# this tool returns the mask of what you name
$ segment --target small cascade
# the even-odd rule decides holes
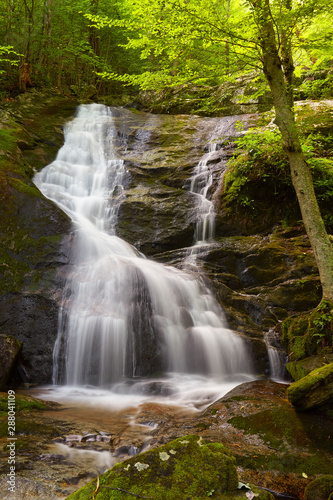
[[[286,368],[287,356],[286,352],[281,348],[279,337],[274,330],[270,330],[265,334],[264,338],[266,345],[268,356],[270,368],[270,378],[275,381],[284,382],[285,380],[285,372]]]
[[[196,213],[197,218],[195,236],[195,245],[201,245],[214,238],[215,226],[215,212],[213,203],[209,198],[210,189],[213,183],[213,173],[211,168],[208,164],[217,149],[217,143],[209,143],[209,151],[198,164],[195,169],[191,178],[190,191],[198,196],[198,200],[197,204]]]
[[[34,181],[44,195],[60,206],[73,219],[74,241],[71,258],[72,266],[63,295],[63,303],[60,311],[58,335],[54,351],[54,383],[72,386],[92,386],[119,390],[125,377],[131,379],[159,372],[181,376],[216,377],[224,379],[243,374],[251,378],[251,364],[241,337],[227,328],[222,310],[206,286],[192,274],[145,259],[137,250],[116,235],[118,209],[124,197],[124,179],[127,174],[123,161],[117,157],[114,146],[115,134],[112,111],[103,105],[80,105],[77,117],[65,128],[65,142],[55,161],[36,175]],[[204,180],[206,167],[203,161],[192,184],[203,201],[207,200],[202,219],[198,224],[197,239],[202,241],[213,237],[213,212],[207,199],[208,183]]]

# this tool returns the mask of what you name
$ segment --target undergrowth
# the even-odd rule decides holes
[[[223,199],[227,213],[236,213],[248,212],[254,217],[258,216],[262,210],[262,202],[268,202],[270,206],[279,205],[279,209],[284,205],[284,216],[288,218],[288,212],[293,213],[292,207],[297,205],[296,197],[292,184],[288,159],[282,148],[282,139],[279,129],[270,127],[251,129],[235,141],[236,149],[224,178],[224,190]],[[311,169],[313,176],[314,187],[323,218],[330,231],[333,227],[333,218],[331,207],[333,200],[333,137],[324,130],[313,127],[309,134],[306,124],[302,124],[303,133],[300,129],[300,134],[303,152],[306,160]]]

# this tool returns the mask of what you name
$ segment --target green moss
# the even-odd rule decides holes
[[[242,222],[249,231],[262,230],[271,227],[282,221],[286,224],[296,223],[301,217],[298,207],[296,196],[292,186],[289,164],[286,155],[283,150],[281,137],[278,129],[267,125],[267,120],[263,119],[257,121],[257,128],[252,128],[243,136],[236,140],[236,150],[225,174],[223,192],[221,201],[225,214],[232,219],[241,217]],[[323,106],[311,106],[307,111],[305,106],[298,106],[297,113],[301,142],[304,155],[312,171],[315,193],[328,231],[333,231],[333,218],[331,210],[333,198],[333,162],[332,158],[333,142],[331,133],[332,125],[332,114],[330,109]],[[261,222],[256,220],[256,216],[260,216]]]
[[[129,498],[134,494],[154,498],[154,500],[196,499],[205,498],[229,491],[236,493],[238,482],[235,461],[229,450],[219,443],[207,443],[197,436],[192,435],[177,439],[157,449],[149,451],[115,466],[99,478],[99,487],[95,496],[96,500],[111,499],[115,500]],[[71,499],[90,499],[96,488],[96,480],[67,497]],[[127,495],[124,490],[131,493]]]
[[[300,421],[292,408],[287,407],[273,407],[245,417],[241,416],[233,417],[227,421],[238,429],[242,429],[246,433],[259,435],[262,440],[271,447],[284,450],[286,444],[294,446],[302,446],[304,443],[304,430]]]
[[[0,150],[4,151],[8,151],[13,152],[16,148],[16,134],[17,130],[3,127],[4,128],[0,128]]]
[[[326,301],[322,301],[316,309],[306,314],[297,317],[289,318],[282,323],[282,330],[283,334],[282,339],[284,345],[288,350],[290,361],[300,360],[313,355],[321,353],[327,349],[332,349],[333,311],[332,304]]]
[[[57,429],[51,426],[47,425],[41,425],[40,422],[36,422],[32,419],[30,420],[27,416],[23,417],[17,416],[15,420],[15,436],[27,436],[31,435],[40,436],[57,437],[58,433]],[[7,415],[0,420],[0,437],[8,437],[8,426]]]
[[[18,414],[21,412],[36,410],[43,410],[49,407],[43,402],[27,396],[16,394],[15,397],[15,413]],[[7,416],[8,412],[8,396],[2,392],[0,395],[0,417]]]
[[[287,394],[289,401],[299,409],[301,410],[307,408],[309,404],[316,403],[314,399],[313,391],[322,388],[324,395],[328,392],[324,387],[333,382],[333,362],[320,368],[311,371],[308,375],[289,386],[287,390]],[[328,393],[327,397],[329,397]]]
[[[25,450],[29,450],[31,444],[29,440],[16,439],[15,442],[15,447],[16,451],[18,450],[22,451]],[[3,451],[7,451],[9,449],[8,445],[4,445],[6,446],[3,446]]]
[[[304,473],[311,477],[321,474],[332,474],[333,470],[333,464],[329,461],[324,453],[318,453],[304,457],[299,454],[284,453],[283,455],[274,453],[272,454],[250,456],[236,455],[236,460],[239,467],[251,469],[255,471],[263,471],[272,470],[282,473],[293,473],[301,475]]]
[[[40,193],[34,185],[30,185],[25,182],[22,180],[15,178],[10,178],[10,183],[17,191],[26,193],[30,195],[35,196],[41,197]]]
[[[331,495],[332,495],[333,491],[333,475],[327,475],[315,479],[315,480],[309,483],[305,489],[304,494],[304,500],[328,500]]]
[[[297,381],[309,374],[312,371],[333,362],[333,352],[327,352],[323,351],[321,354],[308,357],[298,361],[294,361],[287,363],[287,369],[294,381]]]

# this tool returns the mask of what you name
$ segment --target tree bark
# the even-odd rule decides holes
[[[333,248],[327,233],[318,205],[314,190],[311,171],[304,158],[302,151],[290,97],[290,65],[288,68],[289,74],[285,75],[283,71],[283,65],[278,51],[278,47],[271,14],[269,0],[251,0],[256,21],[261,34],[260,42],[264,74],[269,84],[272,94],[276,117],[276,122],[282,135],[283,147],[288,157],[291,173],[292,181],[298,200],[302,215],[304,225],[314,252],[319,272],[323,295],[323,300],[333,301]]]

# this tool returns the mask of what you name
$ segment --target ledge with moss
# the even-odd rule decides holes
[[[287,391],[287,395],[290,402],[300,411],[305,411],[325,404],[329,404],[333,406],[333,362],[327,365],[312,371],[305,377],[290,385]]]

